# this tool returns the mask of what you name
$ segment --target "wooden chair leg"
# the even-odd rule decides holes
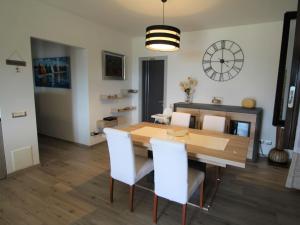
[[[200,208],[203,208],[204,198],[204,181],[203,181],[200,186],[200,206],[199,204]]]
[[[183,204],[182,207],[182,225],[185,225],[186,223],[186,218],[187,204]]]
[[[112,204],[113,200],[113,196],[114,184],[114,180],[111,176],[110,178],[110,201]]]
[[[157,215],[158,201],[158,197],[155,193],[154,195],[154,199],[153,202],[154,200],[153,207],[153,223],[155,223],[156,225],[157,221]]]
[[[130,186],[130,194],[129,203],[130,211],[133,212],[133,207],[134,193],[135,185],[131,185],[133,186]]]

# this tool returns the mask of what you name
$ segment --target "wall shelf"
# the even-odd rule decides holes
[[[135,94],[139,92],[138,91],[137,89],[123,89],[122,88],[121,93],[131,94]]]
[[[115,100],[122,99],[130,97],[131,93],[132,94],[138,93],[138,90],[132,89],[122,89],[118,94],[100,95],[100,99],[103,100]]]
[[[128,107],[118,108],[112,108],[111,111],[112,113],[116,113],[127,112],[135,110],[137,108],[134,106],[126,106]]]
[[[107,121],[109,120],[98,120],[97,123],[97,128],[100,129],[98,130],[102,132],[104,128],[109,127],[114,127],[118,126],[118,119],[114,119],[116,120]]]
[[[114,100],[127,98],[129,95],[113,94],[115,95],[100,95],[100,99],[103,100]]]

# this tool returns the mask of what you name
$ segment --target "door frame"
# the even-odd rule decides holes
[[[290,82],[289,89],[292,86],[296,87],[295,88],[295,92],[293,100],[293,107],[291,108],[287,108],[286,118],[290,119],[286,119],[285,123],[284,140],[284,147],[287,149],[294,149],[294,146],[297,129],[300,101],[300,40],[299,42],[300,36],[300,13],[298,13],[297,16],[296,23],[296,27],[294,43],[292,63]],[[298,2],[298,12],[300,12],[300,0]]]
[[[138,103],[139,101],[138,114],[138,118],[139,122],[142,121],[142,108],[143,102],[142,93],[142,62],[146,60],[163,60],[164,62],[164,94],[163,99],[164,103],[163,105],[163,109],[166,108],[167,104],[166,99],[167,101],[167,72],[168,60],[168,56],[155,56],[153,57],[139,57],[139,87],[140,93]]]

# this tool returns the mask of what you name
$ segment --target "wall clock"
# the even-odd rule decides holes
[[[205,74],[212,80],[222,82],[230,80],[234,78],[239,74],[242,69],[244,62],[244,55],[242,50],[240,46],[236,43],[232,41],[228,40],[221,40],[214,43],[208,47],[203,57],[202,63]]]

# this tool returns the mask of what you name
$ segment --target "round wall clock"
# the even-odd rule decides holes
[[[230,80],[234,78],[239,74],[242,69],[244,62],[244,55],[242,50],[238,44],[232,41],[228,40],[221,40],[214,43],[208,47],[203,57],[202,63],[205,74],[212,80],[221,82]]]

